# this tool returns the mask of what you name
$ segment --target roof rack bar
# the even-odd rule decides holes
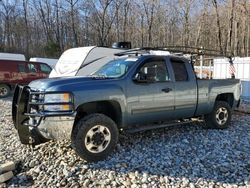
[[[115,54],[113,55],[120,56],[132,54],[143,54],[147,53],[151,50],[155,50],[168,51],[174,53],[179,53],[195,55],[205,55],[209,56],[220,57],[224,56],[228,58],[230,58],[234,55],[226,51],[226,53],[225,54],[221,54],[219,51],[210,49],[198,48],[193,47],[177,46],[168,46],[164,47],[145,47],[132,49],[121,52]],[[185,48],[185,50],[181,49],[184,48]],[[219,53],[214,53],[217,52]]]

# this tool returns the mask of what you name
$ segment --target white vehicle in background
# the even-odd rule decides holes
[[[58,59],[48,58],[33,57],[28,60],[31,62],[42,62],[47,64],[52,68],[54,68],[56,64],[58,61]]]
[[[0,53],[0,60],[10,60],[21,61],[25,61],[26,60],[24,55],[22,54],[7,53]]]

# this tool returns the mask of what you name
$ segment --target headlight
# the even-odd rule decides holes
[[[59,111],[71,111],[73,110],[73,106],[72,101],[73,103],[72,95],[69,93],[61,93],[57,94],[45,94],[44,101],[44,103],[48,103],[44,105],[44,111],[54,112]],[[47,104],[49,103],[57,103],[55,104]],[[61,103],[63,104],[60,104]]]
[[[72,98],[70,94],[68,93],[62,93],[58,94],[46,94],[44,100],[45,103],[53,103],[68,102],[72,102]]]
[[[57,111],[72,111],[73,109],[72,110],[72,105],[66,104],[67,105],[64,104],[62,105],[45,105],[44,107],[44,111],[56,112]]]

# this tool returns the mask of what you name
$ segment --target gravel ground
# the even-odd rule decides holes
[[[31,148],[21,144],[11,121],[11,104],[10,99],[0,100],[0,163],[12,160],[16,162],[17,166],[16,170],[14,171],[15,177],[6,183],[0,185],[0,187],[125,187],[188,187],[192,188],[199,187],[246,187],[250,188],[250,115],[238,113],[234,114],[230,128],[223,130],[206,130],[197,125],[168,128],[129,135],[125,135],[121,136],[120,141],[115,151],[107,160],[96,163],[87,163],[79,158],[71,148],[69,141],[53,141]]]

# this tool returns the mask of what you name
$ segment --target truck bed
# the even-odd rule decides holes
[[[217,96],[223,93],[228,93],[234,95],[232,96],[240,96],[240,89],[239,84],[240,86],[240,80],[238,79],[213,79],[207,80],[203,79],[201,80],[197,80],[198,91],[196,116],[209,113],[213,110],[214,102]],[[235,102],[239,100],[239,97],[238,98],[234,98]],[[233,104],[232,107],[233,107],[237,104]]]

